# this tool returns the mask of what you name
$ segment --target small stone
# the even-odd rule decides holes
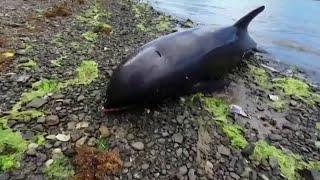
[[[125,161],[124,166],[125,168],[129,168],[134,164],[130,161],[126,162]]]
[[[76,123],[72,121],[73,122],[68,122],[67,125],[67,129],[70,130],[74,130],[76,127]]]
[[[71,148],[68,148],[64,153],[65,155],[69,157],[73,157],[75,154],[75,150]]]
[[[131,143],[131,146],[136,150],[143,150],[144,148],[144,144],[141,142],[133,142],[135,143]]]
[[[45,166],[48,167],[55,161],[52,159],[50,159],[46,161]]]
[[[275,134],[270,134],[269,137],[270,140],[275,141],[281,141],[283,139],[281,135]]]
[[[32,148],[30,150],[29,148],[26,152],[27,155],[33,156],[37,154],[37,153],[36,149]]]
[[[303,178],[304,176],[304,179],[309,180],[319,180],[320,178],[320,174],[318,170],[316,169],[302,169],[304,170],[299,170],[299,175],[300,173]]]
[[[8,172],[1,172],[0,176],[0,180],[9,180],[10,176]]]
[[[76,146],[80,146],[84,144],[87,139],[87,136],[85,136],[83,137],[78,140],[77,139]]]
[[[149,168],[149,164],[144,164],[140,167],[144,170],[147,170]]]
[[[56,135],[56,138],[60,141],[61,141],[65,142],[70,140],[70,135],[61,134],[57,134],[59,135]]]
[[[231,154],[230,149],[225,147],[226,146],[220,145],[218,147],[218,152],[223,155],[228,156],[232,155]]]
[[[241,152],[244,157],[248,157],[253,154],[255,148],[255,144],[251,143],[245,147]]]
[[[99,132],[100,130],[100,135],[102,138],[106,138],[110,136],[110,132],[108,128],[108,127],[102,125],[101,127],[100,125]]]
[[[45,99],[39,98],[35,98],[37,99],[34,99],[29,103],[25,106],[28,108],[39,108],[43,106],[43,105],[47,103],[47,100]]]
[[[50,115],[46,117],[46,123],[51,126],[59,124],[60,121],[58,116],[54,115]]]
[[[50,135],[46,136],[46,139],[51,140],[55,140],[56,138],[56,136],[54,135]]]
[[[85,98],[85,96],[84,95],[80,95],[77,100],[79,102],[83,101]]]
[[[27,140],[29,140],[33,139],[35,134],[33,134],[35,133],[31,131],[27,131],[27,132],[23,134],[23,138]]]
[[[81,122],[76,125],[76,129],[78,129],[85,128],[89,126],[89,123],[87,122]]]
[[[88,144],[87,142],[88,146],[94,146],[95,144],[96,138],[92,137],[88,140]]]
[[[190,169],[188,173],[189,180],[196,180],[195,169]]]
[[[276,157],[272,156],[273,157],[269,158],[269,161],[270,167],[274,169],[278,167],[278,161]]]
[[[180,148],[176,150],[177,157],[180,157],[182,153],[183,149],[182,151],[182,148]]]
[[[181,166],[183,167],[179,167],[178,170],[178,174],[182,176],[186,175],[188,171],[188,168],[185,166]]]
[[[232,173],[231,171],[230,176],[237,180],[241,179],[239,178],[241,177],[237,174],[233,172]]]
[[[22,75],[18,77],[16,81],[19,82],[20,82],[24,83],[28,81],[31,77],[30,75]]]
[[[298,103],[295,101],[294,100],[290,100],[290,105],[294,107],[297,106]]]
[[[42,117],[38,118],[37,123],[44,123],[46,119],[44,116],[40,116]]]
[[[174,134],[173,137],[174,142],[179,143],[181,144],[183,141],[183,137],[181,133],[176,133],[178,134]]]

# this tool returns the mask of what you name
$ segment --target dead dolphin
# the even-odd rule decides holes
[[[156,39],[142,46],[120,63],[109,80],[106,93],[106,100],[103,105],[103,111],[116,111],[137,105],[158,102],[168,97],[178,96],[193,89],[197,83],[210,82],[223,76],[229,70],[241,62],[243,56],[247,51],[256,49],[256,43],[249,35],[247,29],[250,22],[260,13],[264,10],[265,6],[261,6],[247,14],[231,26],[225,27],[215,30],[210,27],[198,27],[169,34]]]

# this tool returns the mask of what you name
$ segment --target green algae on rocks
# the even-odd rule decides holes
[[[76,68],[77,74],[76,78],[70,81],[67,81],[66,84],[89,84],[93,81],[98,78],[98,67],[96,62],[91,60],[83,60],[81,64],[77,69]]]
[[[307,163],[302,160],[300,156],[296,155],[291,152],[290,151],[286,152],[268,144],[268,143],[263,140],[261,140],[256,143],[254,152],[253,153],[249,158],[253,160],[258,161],[260,162],[264,160],[268,160],[273,157],[277,159],[279,163],[281,173],[289,180],[295,180],[299,179],[299,176],[297,172],[300,169],[306,168],[308,169],[315,168],[319,170],[320,170],[320,162],[311,161]]]
[[[223,132],[230,138],[231,142],[231,144],[233,147],[242,149],[249,145],[249,144],[245,138],[244,139],[244,134],[243,129],[239,126],[235,124],[231,125],[227,124],[224,124],[222,130],[223,128]]]
[[[68,179],[73,176],[74,176],[75,173],[73,168],[70,163],[68,158],[66,157],[62,157],[60,158],[54,159],[52,164],[51,164],[43,170],[44,174],[50,179]]]
[[[8,170],[14,168],[19,167],[19,159],[22,154],[27,150],[27,144],[25,140],[24,140],[19,132],[14,132],[10,129],[4,129],[0,127],[0,172]]]
[[[229,113],[229,109],[230,109],[228,104],[225,99],[221,98],[209,97],[204,97],[202,98],[205,104],[206,109],[210,112],[214,114],[217,120],[225,122],[227,121],[227,118]]]
[[[37,63],[33,60],[29,59],[28,62],[22,63],[20,63],[16,66],[19,67],[32,68],[32,69],[37,67]]]
[[[249,73],[250,73],[252,77],[254,82],[259,86],[265,88],[269,88],[268,75],[266,71],[264,69],[260,68],[257,67],[249,64],[248,66],[249,68]]]
[[[83,32],[82,37],[83,37],[88,41],[92,42],[96,41],[97,37],[98,39],[98,34],[91,31],[88,31],[84,33]]]
[[[44,113],[36,110],[27,110],[25,111],[20,111],[22,112],[15,111],[11,111],[9,115],[1,117],[0,120],[0,128],[2,124],[3,127],[6,127],[8,119],[9,120],[25,121],[29,121],[30,120],[44,115]]]
[[[276,78],[272,80],[273,86],[273,87],[286,95],[295,97],[296,98],[297,98],[303,102],[310,105],[313,105],[317,103],[320,103],[320,95],[315,93],[311,92],[310,88],[308,84],[300,80],[289,77],[290,78]]]

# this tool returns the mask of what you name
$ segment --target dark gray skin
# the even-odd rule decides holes
[[[252,19],[264,10],[265,6],[261,6],[246,15],[231,26],[225,27],[215,31],[208,27],[203,27],[191,28],[185,31],[172,33],[161,37],[148,43],[141,47],[122,62],[114,72],[109,82],[106,94],[107,98],[103,106],[104,111],[116,111],[138,105],[150,103],[157,103],[168,97],[180,96],[189,92],[194,92],[196,85],[220,79],[222,76],[241,62],[245,53],[250,50],[256,50],[257,45],[248,34],[247,28]]]

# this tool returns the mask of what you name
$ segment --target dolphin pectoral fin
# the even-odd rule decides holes
[[[192,89],[192,93],[196,93],[200,92],[204,93],[208,93],[220,91],[223,91],[225,87],[229,85],[231,81],[223,79],[224,80],[210,80],[202,81],[194,85]]]
[[[257,47],[252,50],[255,52],[256,52],[264,54],[271,54],[269,52],[264,49],[260,47]]]
[[[265,9],[265,6],[261,6],[257,8],[246,15],[237,21],[234,25],[236,27],[240,29],[247,29],[248,26],[251,21],[260,13]]]

